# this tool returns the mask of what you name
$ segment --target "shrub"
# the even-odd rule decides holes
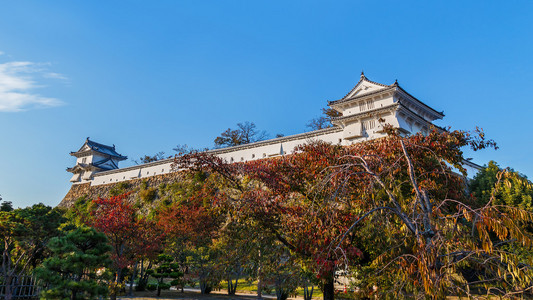
[[[148,189],[143,189],[139,192],[139,196],[142,201],[147,202],[151,202],[156,198],[157,194],[157,189],[155,188],[146,188]]]
[[[162,290],[166,290],[170,289],[171,285],[167,283],[160,283],[159,286],[161,289]]]
[[[147,284],[146,289],[150,291],[155,291],[157,288],[157,284],[152,283],[148,283],[150,284]]]
[[[109,192],[109,196],[117,196],[125,193],[130,186],[131,185],[127,182],[121,182],[117,184],[112,188],[111,188]]]

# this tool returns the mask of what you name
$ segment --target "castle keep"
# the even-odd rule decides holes
[[[216,149],[207,151],[225,159],[229,162],[240,162],[277,156],[291,153],[296,146],[315,140],[319,140],[334,144],[348,145],[382,137],[386,135],[383,131],[383,125],[388,124],[405,134],[424,133],[428,131],[433,121],[444,118],[444,114],[430,107],[407,92],[396,82],[390,85],[381,84],[370,80],[362,73],[360,79],[354,87],[341,99],[328,102],[329,107],[339,112],[340,116],[332,119],[333,127],[304,133],[221,149]],[[116,152],[115,146],[108,146],[97,143],[88,138],[79,150],[70,154],[77,158],[75,166],[66,170],[73,173],[71,189],[60,205],[67,205],[77,197],[84,195],[94,196],[95,192],[90,190],[102,185],[97,194],[105,197],[106,185],[127,181],[135,183],[139,179],[150,179],[158,182],[164,178],[171,178],[173,158],[124,168],[119,168],[117,163],[128,158]],[[466,161],[464,166],[471,174],[475,174],[479,166]]]

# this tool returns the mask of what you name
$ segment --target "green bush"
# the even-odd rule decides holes
[[[135,285],[135,290],[138,291],[145,291],[147,288],[147,284],[145,280],[138,280],[138,282],[136,286]]]
[[[150,291],[155,291],[157,288],[157,284],[152,283],[148,283],[150,284],[147,284],[146,289]]]
[[[160,283],[159,286],[161,289],[162,290],[166,290],[170,289],[171,285],[167,283]]]
[[[111,188],[109,192],[109,196],[117,196],[123,194],[127,191],[130,186],[131,185],[127,182],[121,182],[117,184],[112,188]]]
[[[140,193],[139,191],[139,196],[142,201],[147,202],[151,202],[156,198],[157,194],[157,189],[155,188],[149,188],[145,189],[141,189]]]

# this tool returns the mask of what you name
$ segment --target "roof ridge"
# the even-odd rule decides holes
[[[446,116],[444,114],[444,111],[440,111],[440,112],[430,106],[412,95],[404,89],[398,84],[396,84],[396,86],[399,90],[407,95],[424,106],[428,108],[437,114],[441,115],[442,117]]]
[[[89,143],[94,144],[97,146],[111,149],[113,149],[114,151],[115,147],[113,146],[111,146],[103,144],[93,141],[88,138],[87,141],[88,145]]]
[[[356,89],[361,82],[366,81],[370,83],[378,85],[384,87],[389,87],[392,85],[387,85],[368,79],[364,74],[364,72],[361,72],[360,80],[356,83],[354,87],[345,95],[340,99],[344,99]]]
[[[329,101],[328,100],[328,105],[331,105],[341,103],[355,99],[362,98],[373,95],[383,92],[387,91],[396,87],[397,86],[391,85],[389,86],[385,86],[385,89],[381,89],[355,96],[348,98],[345,97],[337,100]]]

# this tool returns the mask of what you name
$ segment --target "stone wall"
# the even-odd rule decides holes
[[[85,196],[89,199],[106,198],[110,197],[110,192],[114,190],[124,190],[125,192],[132,191],[134,198],[145,181],[147,188],[156,188],[163,184],[169,184],[180,180],[181,176],[178,172],[174,172],[172,173],[162,174],[149,177],[101,185],[93,186],[89,183],[73,184],[67,194],[59,204],[58,207],[68,208],[72,206],[78,198]],[[127,188],[123,189],[126,183]]]

